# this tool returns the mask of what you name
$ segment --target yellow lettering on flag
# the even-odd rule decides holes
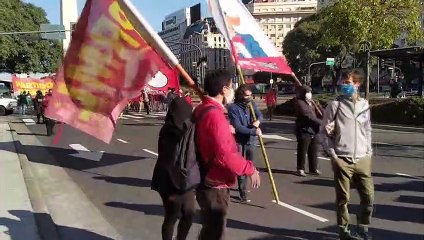
[[[109,12],[113,18],[113,19],[117,21],[123,29],[125,29],[120,31],[121,38],[132,47],[137,49],[141,45],[139,41],[135,39],[125,31],[124,30],[129,30],[135,30],[133,25],[132,24],[128,19],[125,14],[121,9],[118,2],[114,1],[109,7]]]

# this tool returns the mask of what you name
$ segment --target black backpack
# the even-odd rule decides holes
[[[195,142],[196,126],[196,122],[202,120],[206,113],[215,107],[211,106],[206,108],[199,114],[196,120],[193,114],[191,119],[186,120],[187,129],[178,143],[175,161],[172,167],[168,168],[169,172],[170,179],[174,188],[181,191],[184,191],[196,188],[203,180],[205,174],[201,166],[198,161],[199,157],[196,146]]]

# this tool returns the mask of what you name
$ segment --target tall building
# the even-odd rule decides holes
[[[205,18],[204,20],[198,21],[192,24],[188,27],[183,39],[184,45],[182,45],[181,56],[181,64],[191,76],[195,78],[202,84],[201,80],[203,79],[207,72],[219,69],[227,69],[234,74],[235,72],[231,57],[231,55],[224,38],[219,32],[212,18]],[[199,60],[203,57],[203,61]]]
[[[295,23],[304,18],[317,12],[317,0],[253,0],[251,1],[243,1],[248,2],[246,6],[253,16],[260,24],[264,32],[272,41],[280,52],[282,52],[283,41],[288,32],[294,28]]]
[[[185,8],[177,11],[166,16],[162,24],[162,31],[158,33],[159,35],[178,59],[180,59],[181,44],[180,43],[183,38],[188,26],[193,22],[197,21],[201,19],[201,8],[200,3],[189,8]]]
[[[66,38],[62,41],[63,45],[63,49],[65,53],[67,50],[71,40],[71,30],[73,30],[74,26],[76,23],[78,19],[78,15],[77,0],[61,0],[60,3],[60,24],[63,25],[66,31],[65,34]]]

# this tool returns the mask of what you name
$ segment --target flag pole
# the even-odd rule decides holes
[[[262,136],[258,136],[259,141],[263,157],[266,165],[267,171],[272,187],[274,198],[277,204],[279,203],[279,196],[274,179],[272,173],[268,157],[263,141]],[[240,80],[242,84],[245,84],[245,82],[241,67],[240,66],[235,55],[235,49],[233,44],[231,40],[229,42],[231,53],[232,59],[235,65],[240,76]],[[230,36],[225,18],[222,12],[223,11],[219,11],[220,16],[223,20],[225,35]],[[249,108],[252,115],[254,121],[257,121],[257,119],[252,103],[249,103]],[[219,9],[222,9],[218,0],[217,2],[217,6],[218,4]]]
[[[259,141],[262,153],[265,163],[270,182],[272,187],[274,198],[277,204],[280,202],[279,197],[278,191],[275,183],[268,157],[264,144],[262,136],[258,136]],[[240,76],[240,80],[242,84],[246,84],[241,67],[237,64],[237,70]],[[252,103],[249,103],[249,108],[253,118],[254,123],[257,119]]]

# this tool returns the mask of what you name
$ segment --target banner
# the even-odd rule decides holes
[[[251,69],[257,71],[263,71],[287,74],[291,74],[292,70],[288,65],[284,56],[278,52],[276,48],[264,33],[259,25],[241,1],[242,0],[209,0],[209,8],[215,21],[217,26],[223,35],[226,41],[229,45],[237,64],[242,68],[247,69]]]
[[[47,117],[63,122],[72,126],[107,143],[111,140],[117,119],[130,99],[137,97],[146,83],[152,80],[151,84],[157,87],[163,87],[167,84],[178,84],[174,69],[178,61],[160,38],[135,9],[133,5],[127,0],[88,0],[86,3],[72,36],[71,43],[64,60],[63,64],[56,77],[56,86],[46,112]]]
[[[35,96],[37,91],[40,90],[45,94],[49,89],[53,89],[54,85],[54,80],[51,78],[44,78],[40,79],[30,78],[19,78],[15,75],[13,75],[12,78],[13,89],[16,94],[17,92],[21,93],[24,91],[28,93],[28,92],[33,96]]]

